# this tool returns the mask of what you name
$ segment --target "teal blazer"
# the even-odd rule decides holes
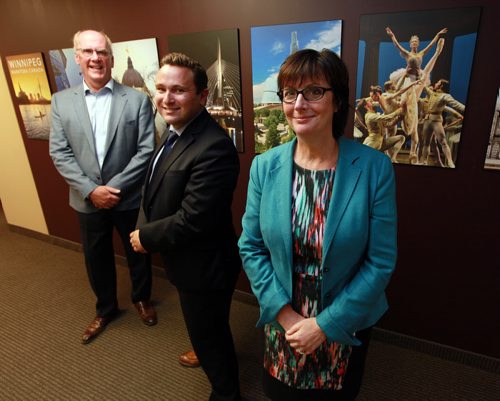
[[[322,270],[322,297],[317,322],[329,340],[352,345],[361,344],[354,335],[357,331],[374,325],[388,308],[385,290],[395,267],[397,248],[397,228],[394,171],[389,158],[378,151],[345,138],[339,138],[339,155],[324,234]],[[269,323],[278,325],[276,317],[281,308],[292,301],[292,195],[293,157],[296,144],[295,140],[255,157],[251,166],[246,208],[242,221],[243,231],[239,241],[240,253],[244,268],[260,306],[260,317],[257,327]]]

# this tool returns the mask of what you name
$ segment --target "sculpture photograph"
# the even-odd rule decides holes
[[[355,114],[354,137],[360,142],[386,153],[394,163],[451,168],[455,168],[459,150],[461,131],[464,120],[469,82],[473,62],[480,8],[479,7],[367,15],[361,15]]]

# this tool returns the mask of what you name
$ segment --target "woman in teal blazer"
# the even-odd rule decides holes
[[[257,156],[251,166],[246,209],[242,222],[243,230],[239,245],[244,268],[260,306],[260,318],[256,326],[265,326],[266,346],[264,360],[266,393],[273,399],[321,399],[326,391],[328,399],[354,399],[359,390],[367,342],[363,343],[363,334],[378,321],[388,307],[384,292],[395,266],[396,256],[396,213],[394,172],[390,160],[383,153],[341,137],[348,114],[348,75],[344,63],[331,51],[301,50],[289,56],[280,69],[278,84],[285,114],[296,135],[296,139]],[[306,288],[295,285],[305,273],[296,271],[304,259],[301,246],[313,237],[311,248],[319,245],[317,262],[310,282],[317,283],[316,298],[309,296],[301,306],[295,303],[295,294]],[[324,173],[332,186],[326,195],[322,192],[324,184],[317,185],[309,200],[317,203],[305,214],[297,207],[302,195],[314,182],[314,177]],[[300,221],[296,217],[301,214],[310,218],[306,229],[300,232]],[[307,174],[302,187],[297,183],[301,173]],[[324,354],[333,350],[338,354],[326,360]],[[320,196],[324,196],[327,201],[321,211]],[[310,231],[318,217],[323,223]],[[309,305],[315,312],[309,313],[303,305]]]

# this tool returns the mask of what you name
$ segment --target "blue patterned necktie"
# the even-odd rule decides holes
[[[163,150],[162,150],[160,155],[157,158],[151,178],[152,179],[162,162],[170,152],[172,149],[179,136],[175,131],[171,131],[169,136],[167,140],[163,146]]]
[[[170,134],[164,146],[164,149],[160,158],[164,157],[165,152],[167,155],[171,150],[173,147],[173,146],[179,137],[179,135],[174,131],[170,131]]]

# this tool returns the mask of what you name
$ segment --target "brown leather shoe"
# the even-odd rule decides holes
[[[88,344],[103,331],[105,327],[113,318],[107,317],[102,317],[96,316],[92,322],[89,325],[85,331],[82,338],[82,344]]]
[[[183,366],[191,368],[196,368],[200,366],[200,363],[194,351],[189,351],[184,353],[179,356],[179,363]]]
[[[157,316],[155,311],[153,307],[150,302],[151,301],[141,301],[134,304],[138,312],[143,323],[149,326],[152,326],[157,324]]]

